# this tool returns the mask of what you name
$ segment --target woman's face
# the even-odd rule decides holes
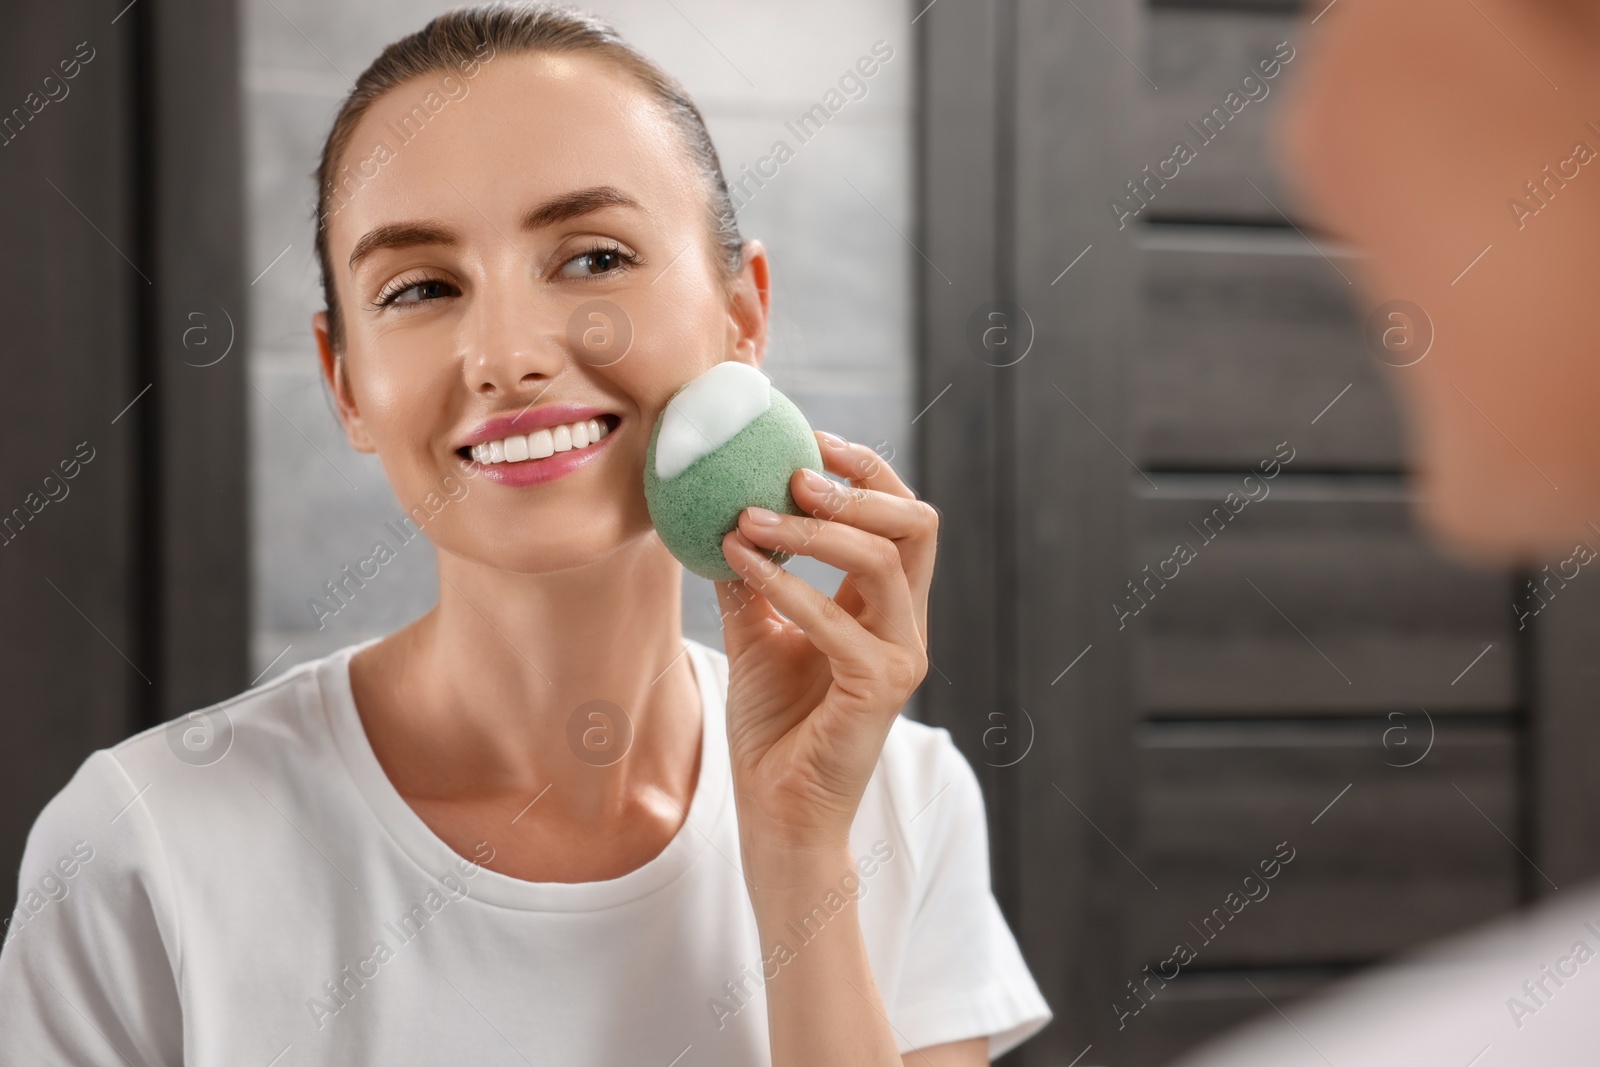
[[[705,192],[675,128],[634,78],[604,59],[583,55],[495,55],[472,73],[432,73],[389,92],[364,114],[342,158],[326,236],[343,325],[343,381],[335,372],[323,314],[315,320],[324,363],[352,446],[378,454],[402,507],[427,520],[426,533],[441,550],[516,572],[555,571],[592,563],[652,531],[641,486],[645,453],[655,417],[679,385],[727,358],[759,364],[765,344],[767,273],[759,243],[747,244],[745,266],[732,297],[721,278],[707,222]]]

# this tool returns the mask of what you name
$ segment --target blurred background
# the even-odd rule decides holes
[[[588,5],[685,83],[702,107],[730,180],[786,141],[795,156],[742,203],[740,230],[767,243],[775,268],[768,374],[818,426],[873,445],[944,515],[931,621],[933,671],[906,713],[949,729],[978,772],[988,801],[994,887],[1056,1020],[1007,1060],[1025,1065],[1155,1064],[1236,1021],[1285,1006],[1329,981],[1596,872],[1582,817],[1600,790],[1579,752],[1600,600],[1567,559],[1527,575],[1467,570],[1436,555],[1414,528],[1389,381],[1432,339],[1424,315],[1399,346],[1382,337],[1392,309],[1362,307],[1351,282],[1360,258],[1302,218],[1272,162],[1272,132],[1333,6],[1287,0],[837,0],[785,8],[721,0],[606,0]],[[415,0],[99,0],[15,10],[0,44],[0,235],[7,292],[5,386],[0,392],[0,680],[0,871],[15,871],[31,821],[91,751],[267,680],[298,663],[405,624],[433,603],[433,556],[419,542],[321,627],[310,602],[401,515],[376,459],[348,449],[319,376],[309,322],[322,301],[312,249],[315,157],[341,97],[382,46],[448,6]],[[683,619],[691,637],[721,645],[711,587],[686,577]],[[858,98],[828,103],[843,74],[883,44],[893,51]],[[804,141],[790,125],[820,102],[832,117]],[[801,566],[829,590],[838,574]]]

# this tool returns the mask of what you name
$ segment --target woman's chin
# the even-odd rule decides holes
[[[583,533],[555,538],[537,535],[509,538],[490,544],[454,546],[448,549],[459,561],[508,574],[533,576],[566,573],[578,575],[588,571],[603,575],[634,571],[646,556],[660,555],[663,563],[672,559],[651,528],[627,534],[599,533],[590,522]]]

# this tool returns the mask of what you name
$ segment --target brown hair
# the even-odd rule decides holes
[[[706,185],[709,226],[725,282],[731,282],[742,266],[742,241],[720,162],[702,116],[683,85],[628,43],[606,20],[573,7],[558,7],[540,3],[494,3],[454,9],[433,19],[421,29],[390,44],[359,77],[331,125],[316,174],[318,197],[315,225],[315,245],[329,321],[330,339],[335,350],[342,350],[344,339],[327,244],[329,208],[336,184],[338,164],[361,118],[374,101],[403,83],[434,72],[464,70],[494,55],[544,52],[592,54],[608,58],[636,77],[678,127],[691,161]]]

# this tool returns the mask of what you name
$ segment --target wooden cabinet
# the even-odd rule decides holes
[[[1600,580],[1581,576],[1524,627],[1513,610],[1528,576],[1466,567],[1439,554],[1415,526],[1394,368],[1367,350],[1359,254],[1304,218],[1272,160],[1273,130],[1333,11],[1279,2],[990,1],[932,6],[922,14],[921,405],[951,387],[920,419],[923,491],[944,513],[924,714],[956,735],[987,790],[995,889],[1057,1018],[1012,1058],[1022,1064],[1156,1064],[1237,1021],[1281,1007],[1341,976],[1600,872],[1599,713],[1589,689],[1600,628]],[[1009,364],[973,346],[969,321],[1000,306],[1031,349]],[[1294,854],[1266,881],[1259,869],[1283,848]]]

